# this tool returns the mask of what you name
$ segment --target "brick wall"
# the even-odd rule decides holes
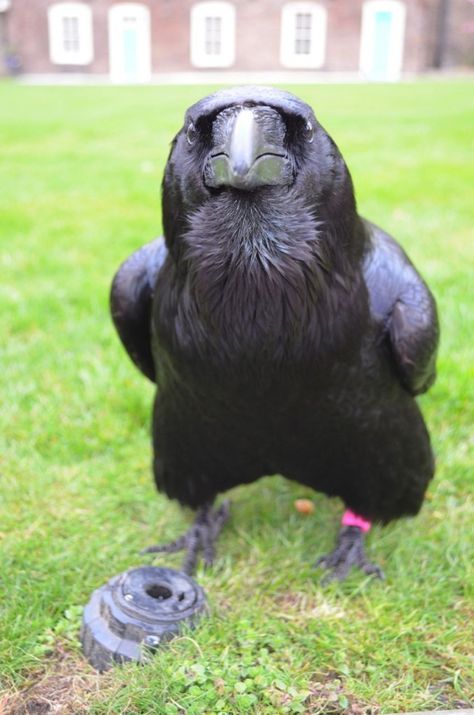
[[[450,9],[448,16],[448,34],[445,55],[445,65],[449,67],[463,65],[474,65],[474,0],[451,0]]]
[[[109,70],[107,12],[115,0],[86,0],[93,12],[94,41],[94,59],[90,65],[69,67],[52,64],[49,59],[47,9],[53,0],[13,0],[11,9],[6,14],[8,39],[10,47],[19,54],[24,73],[63,73],[74,72],[107,74]],[[234,0],[236,11],[236,61],[231,70],[281,70],[280,57],[280,26],[281,10],[284,0]],[[151,10],[152,54],[153,73],[192,70],[190,59],[189,19],[193,0],[140,0]],[[324,71],[358,71],[362,7],[362,0],[320,0],[327,7],[328,17]],[[431,66],[434,54],[437,10],[440,0],[406,0],[407,16],[403,70],[417,73]],[[474,3],[470,0],[451,0],[449,61],[469,60],[469,42],[472,38],[467,29],[474,21]],[[474,61],[474,53],[471,49],[471,61]]]

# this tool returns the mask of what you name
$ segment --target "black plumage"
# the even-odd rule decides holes
[[[384,231],[358,216],[350,174],[334,142],[318,123],[309,105],[280,89],[246,88],[218,91],[187,110],[183,129],[174,138],[163,182],[164,239],[158,239],[133,254],[116,273],[111,292],[112,313],[118,332],[133,361],[158,387],[153,416],[154,475],[159,489],[182,504],[199,510],[195,526],[171,549],[188,548],[187,569],[193,568],[198,548],[204,549],[206,560],[212,560],[213,543],[225,518],[225,508],[211,510],[214,497],[234,486],[276,473],[343,500],[347,508],[366,519],[383,523],[419,511],[434,467],[428,432],[414,397],[434,382],[438,326],[433,296],[400,246]],[[337,551],[324,563],[340,576],[355,562],[367,571],[375,570],[363,557],[354,555],[361,547],[358,528],[344,527]]]

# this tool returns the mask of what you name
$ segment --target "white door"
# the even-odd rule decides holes
[[[138,3],[119,3],[111,7],[109,11],[109,47],[110,73],[113,81],[118,82],[132,83],[149,81],[151,74],[151,55],[150,10],[145,6]]]
[[[382,81],[392,81],[399,78],[403,63],[406,8],[404,3],[397,0],[368,0],[363,6],[360,55],[360,70],[368,79]]]

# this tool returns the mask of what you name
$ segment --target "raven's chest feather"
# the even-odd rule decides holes
[[[354,350],[359,343],[368,315],[366,290],[359,270],[341,260],[336,266],[330,251],[330,236],[309,211],[300,206],[286,207],[276,206],[262,214],[257,206],[249,203],[245,211],[224,205],[221,211],[208,211],[206,205],[197,211],[183,240],[181,271],[172,261],[164,272],[156,291],[154,309],[154,327],[157,344],[155,352],[158,362],[162,362],[161,352],[166,352],[165,362],[197,372],[210,369],[215,373],[251,375],[252,370],[267,370],[313,364],[327,356]]]

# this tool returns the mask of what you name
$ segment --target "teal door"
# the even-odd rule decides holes
[[[393,14],[389,11],[376,11],[374,18],[374,32],[373,55],[372,61],[373,75],[375,79],[383,79],[389,74],[390,68],[390,54],[391,36],[393,20]]]
[[[151,73],[151,50],[150,11],[144,4],[133,2],[118,2],[109,8],[109,46],[110,68],[111,77],[113,81],[132,83],[149,81]]]
[[[137,76],[138,72],[138,32],[136,27],[130,23],[130,25],[125,24],[122,37],[123,49],[123,74],[131,80]]]

